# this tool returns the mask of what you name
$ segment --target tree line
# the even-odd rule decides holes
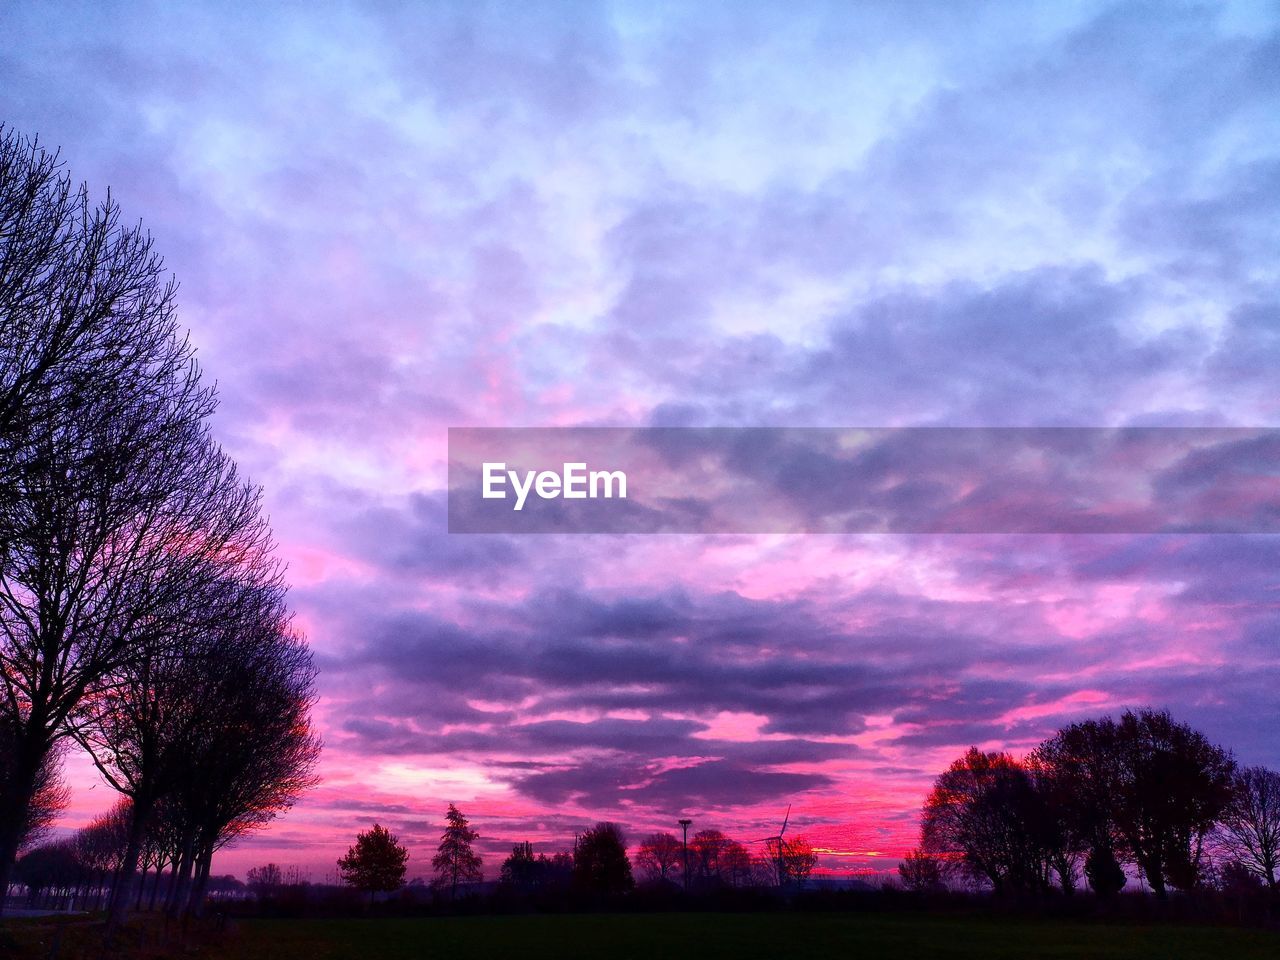
[[[291,624],[283,575],[257,489],[211,437],[209,421],[218,401],[177,321],[176,288],[141,224],[127,225],[110,193],[96,201],[84,185],[75,186],[57,156],[9,129],[0,128],[0,913],[18,855],[45,832],[67,799],[57,771],[67,744],[79,744],[123,802],[111,813],[124,837],[113,871],[110,923],[116,926],[133,901],[140,863],[163,856],[178,884],[171,900],[199,909],[215,850],[287,809],[310,783],[320,744],[310,724],[316,675],[305,640]]]
[[[26,852],[15,865],[14,878],[27,889],[27,902],[32,906],[48,905],[91,910],[104,908],[117,886],[127,853],[133,814],[128,800],[123,798],[109,810],[66,838],[40,843]],[[171,808],[163,805],[151,823],[138,860],[139,877],[134,892],[133,909],[165,910],[175,914],[191,907],[190,877],[182,872],[183,842],[181,826],[169,816]],[[243,889],[244,885],[231,876],[202,876],[198,894],[201,903],[209,890]]]
[[[628,839],[621,825],[604,820],[576,836],[571,851],[535,855],[532,842],[517,843],[500,867],[496,888],[502,893],[528,897],[543,895],[564,896],[571,893],[610,896],[628,893],[638,885],[701,893],[727,889],[803,889],[818,860],[810,843],[803,836],[792,839],[769,838],[755,854],[717,829],[702,829],[685,841],[668,832],[651,833],[640,841],[633,860],[628,855]],[[396,891],[406,884],[409,850],[386,828],[378,824],[358,834],[356,842],[337,863],[344,882],[371,895]],[[433,872],[431,887],[437,894],[451,901],[483,879],[483,860],[473,847],[479,835],[455,804],[449,804],[439,845],[431,862]]]
[[[1055,889],[1069,895],[1084,882],[1098,897],[1112,897],[1132,878],[1146,884],[1162,900],[1173,890],[1190,891],[1212,885],[1263,885],[1275,896],[1280,868],[1280,773],[1261,767],[1241,767],[1230,752],[1163,710],[1141,709],[1067,725],[1020,760],[1003,751],[985,752],[972,747],[938,777],[922,809],[920,846],[903,860],[899,875],[913,889],[935,888],[949,879],[980,884],[1002,895],[1039,897]]]

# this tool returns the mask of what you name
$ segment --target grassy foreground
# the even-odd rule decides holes
[[[405,920],[249,921],[240,923],[225,945],[210,956],[258,960],[416,960],[421,957],[454,960],[613,958],[633,960],[695,956],[702,958],[858,957],[921,958],[1073,958],[1179,958],[1208,960],[1280,957],[1280,936],[1265,931],[1200,927],[1143,926],[932,917],[921,915],[820,914],[633,914],[409,919]]]
[[[347,920],[248,920],[236,922],[218,942],[188,943],[185,949],[164,949],[141,928],[116,955],[123,958],[177,956],[207,960],[434,960],[540,960],[658,960],[691,956],[743,960],[821,956],[834,958],[880,956],[901,960],[928,958],[1118,960],[1157,958],[1164,960],[1280,958],[1280,934],[1261,930],[1184,926],[1086,923],[905,914],[630,914]],[[51,955],[47,925],[25,924],[4,927],[0,956],[46,960]],[[57,950],[58,960],[102,957],[101,946],[95,947],[96,924],[70,924]]]

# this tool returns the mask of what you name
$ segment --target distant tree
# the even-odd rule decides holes
[[[529,841],[514,845],[512,853],[501,865],[499,879],[501,884],[527,893],[537,886],[539,864],[533,853],[532,845]]]
[[[369,893],[371,897],[376,893],[397,890],[403,885],[409,853],[385,827],[375,824],[370,831],[358,833],[355,845],[351,847],[346,855],[338,860],[338,866],[344,882],[358,889]]]
[[[551,888],[567,886],[572,874],[572,860],[565,854],[557,854],[550,858],[543,854],[534,855],[531,842],[523,842],[514,846],[512,853],[501,865],[499,881],[504,887],[521,893],[528,894]]]
[[[802,836],[789,839],[783,839],[779,847],[779,840],[771,840],[768,846],[781,871],[780,886],[793,886],[797,890],[802,890],[810,878],[817,864],[817,857],[810,842]]]
[[[131,805],[127,798],[120,798],[108,811],[95,817],[74,836],[82,860],[93,867],[114,873],[119,870],[127,844],[131,815]]]
[[[85,869],[78,856],[74,843],[65,840],[36,846],[17,862],[16,878],[27,887],[33,900],[42,892],[69,893],[81,885],[85,878]]]
[[[131,820],[130,802],[122,797],[109,811],[93,819],[90,823],[75,834],[72,840],[78,858],[87,872],[87,878],[95,889],[101,892],[116,875],[124,858],[129,836]]]
[[[671,881],[681,865],[683,847],[680,839],[667,832],[658,832],[647,835],[639,845],[636,855],[636,864],[649,880],[661,882]]]
[[[750,852],[738,841],[733,840],[717,829],[704,829],[696,833],[689,842],[691,879],[698,885],[706,887],[717,886],[746,887],[754,882],[755,867]],[[665,853],[670,856],[672,868],[681,862],[683,851],[679,840],[670,834],[664,834]],[[637,853],[637,863],[643,867],[650,854],[647,837]]]
[[[542,886],[559,891],[566,891],[572,886],[574,873],[574,861],[572,855],[566,852],[557,852],[547,859],[545,867],[542,872]],[[539,855],[539,862],[541,866],[543,857]]]
[[[937,858],[917,848],[908,852],[903,858],[898,867],[899,878],[906,889],[916,892],[925,892],[937,890],[942,887],[942,867]]]
[[[1227,850],[1237,863],[1265,883],[1272,892],[1276,891],[1280,866],[1280,773],[1258,766],[1243,768],[1237,776],[1233,796],[1222,817],[1223,836]]]
[[[620,826],[610,822],[600,822],[579,837],[574,849],[574,880],[580,889],[601,894],[615,894],[627,892],[634,886],[631,864],[626,855],[626,838]]]
[[[722,882],[728,886],[736,888],[745,888],[753,885],[755,878],[755,866],[751,854],[743,844],[734,840],[728,840],[721,852],[720,859],[720,874]]]
[[[1223,893],[1248,896],[1264,889],[1264,883],[1254,870],[1237,860],[1227,860],[1217,872],[1216,887]]]
[[[249,869],[246,875],[246,883],[251,892],[258,897],[265,897],[277,891],[284,883],[283,873],[278,865],[274,863],[269,863],[263,866]]]
[[[723,832],[717,829],[705,829],[697,832],[690,840],[690,868],[696,883],[703,886],[713,885],[722,882],[722,859],[730,840]]]
[[[435,874],[433,885],[437,890],[448,890],[451,899],[456,899],[459,884],[478,881],[483,878],[482,859],[473,849],[473,843],[480,835],[470,828],[468,819],[450,802],[446,815],[446,826],[432,864]]]

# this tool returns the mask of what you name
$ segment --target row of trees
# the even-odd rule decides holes
[[[1221,867],[1276,891],[1280,859],[1280,774],[1260,767],[1239,768],[1230,753],[1166,712],[1145,709],[1067,725],[1020,761],[1006,752],[968,751],[937,779],[923,809],[920,847],[905,859],[899,871],[906,885],[919,889],[939,884],[949,875],[983,883],[1000,894],[1037,895],[1056,887],[1070,894],[1083,878],[1099,896],[1112,896],[1124,886],[1129,872],[1143,879],[1161,899],[1172,889],[1192,890],[1206,883],[1214,853]]]
[[[283,581],[259,494],[210,436],[208,421],[217,401],[176,321],[175,285],[140,226],[125,226],[111,197],[95,203],[84,186],[75,189],[55,154],[0,128],[0,895],[9,889],[15,857],[52,819],[66,797],[58,782],[58,761],[68,740],[83,746],[107,782],[127,800],[127,835],[111,901],[111,925],[122,919],[145,849],[158,844],[198,901],[214,850],[286,809],[309,783],[320,744],[310,726],[315,674],[307,646],[291,625]]]
[[[16,864],[15,879],[25,887],[33,905],[46,896],[75,907],[100,908],[117,886],[126,860],[133,820],[130,802],[123,798],[111,809],[68,838],[39,844],[24,854]],[[165,907],[174,913],[190,900],[189,878],[178,869],[182,856],[181,828],[167,814],[171,808],[166,805],[152,821],[138,861],[140,876],[134,890],[134,909]],[[242,887],[233,877],[205,877],[200,884],[201,899],[206,890]]]
[[[817,857],[804,837],[786,841],[775,838],[755,857],[741,844],[715,829],[697,832],[687,845],[669,832],[647,835],[637,849],[635,863],[643,875],[640,880],[659,885],[677,885],[697,891],[728,888],[791,886],[800,890],[813,871]],[[602,821],[576,837],[572,852],[534,855],[531,842],[518,843],[501,865],[498,884],[506,890],[523,895],[572,891],[616,896],[632,889],[636,882],[625,833],[618,824]],[[371,830],[358,834],[356,842],[337,863],[344,882],[370,893],[394,891],[404,884],[409,853],[396,837],[377,823]],[[479,835],[455,805],[449,804],[442,838],[432,861],[434,890],[455,900],[460,887],[483,880],[483,862],[473,845]]]
[[[771,838],[765,841],[762,849],[754,853],[744,844],[730,838],[717,828],[697,831],[688,841],[687,849],[681,839],[666,831],[646,835],[637,849],[636,864],[649,882],[677,884],[690,891],[723,888],[777,887],[803,889],[818,861],[812,846],[803,836],[791,839]]]

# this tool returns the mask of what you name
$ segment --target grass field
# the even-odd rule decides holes
[[[990,960],[1033,958],[1152,958],[1213,960],[1280,957],[1280,935],[1263,931],[1197,927],[1146,926],[942,918],[919,915],[811,914],[635,914],[613,915],[450,918],[356,921],[248,921],[240,923],[231,938],[215,956],[248,960],[396,960],[435,958],[454,960],[617,958],[623,960],[690,957],[743,959],[792,957],[979,958]]]
[[[178,956],[203,960],[421,960],[539,960],[696,958],[846,958],[1028,960],[1035,957],[1069,960],[1201,960],[1280,958],[1280,933],[1229,928],[964,918],[909,914],[631,914],[350,920],[249,920],[237,922],[220,942],[167,951],[158,950],[145,935],[142,950],[127,949],[114,954],[121,957]],[[5,927],[0,943],[0,956],[46,960],[51,956],[47,925],[21,921]],[[68,924],[57,953],[59,960],[103,957],[96,943],[96,925]]]

